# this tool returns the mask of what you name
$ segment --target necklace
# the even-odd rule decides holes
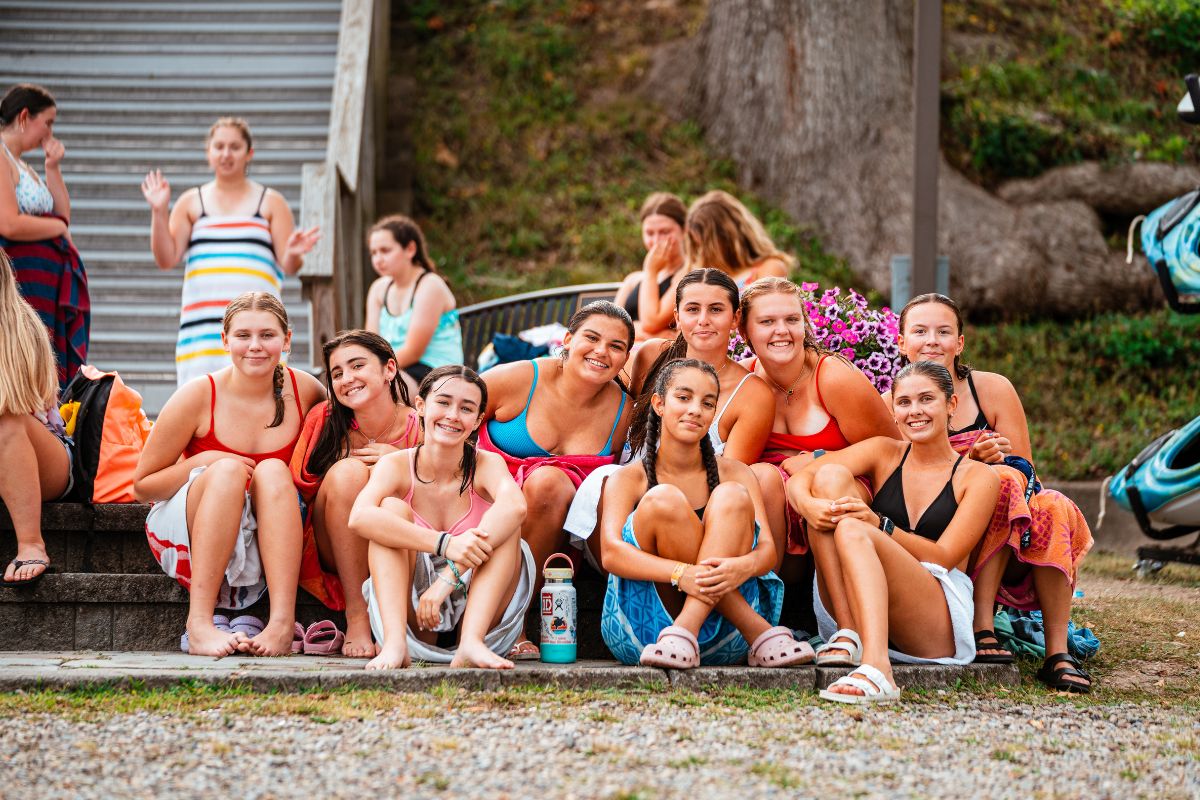
[[[807,371],[802,368],[800,373],[789,388],[785,388],[770,377],[764,367],[763,373],[771,384],[779,391],[785,393],[785,405],[790,405],[790,399],[801,380],[805,375]]]
[[[374,436],[370,436],[361,426],[356,419],[355,421],[356,429],[367,439],[367,443],[372,445],[376,443],[379,438],[392,430],[398,418],[400,410],[400,406],[396,404],[394,414],[387,426]]]

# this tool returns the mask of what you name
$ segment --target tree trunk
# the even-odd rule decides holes
[[[795,219],[820,229],[827,247],[847,259],[867,284],[885,293],[890,288],[890,256],[911,251],[912,166],[913,150],[911,82],[912,3],[904,0],[713,0],[697,41],[673,48],[654,73],[672,75],[672,80],[650,80],[668,93],[688,76],[686,92],[658,97],[703,125],[710,142],[731,156],[738,167],[740,183],[783,207]],[[951,260],[951,292],[971,310],[1004,315],[1035,313],[1061,314],[1144,305],[1156,299],[1153,277],[1145,265],[1130,267],[1106,246],[1098,215],[1078,199],[1014,206],[976,186],[943,162],[939,179],[939,247]]]

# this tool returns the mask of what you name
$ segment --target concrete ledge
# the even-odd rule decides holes
[[[367,660],[300,656],[277,659],[238,657],[218,659],[174,653],[80,652],[39,653],[26,652],[0,654],[0,692],[51,690],[61,691],[101,687],[163,689],[187,685],[222,687],[243,687],[262,692],[323,690],[354,688],[422,693],[445,685],[479,691],[491,691],[516,687],[547,687],[577,689],[687,689],[700,691],[726,688],[789,689],[810,692],[827,686],[849,670],[808,667],[778,670],[743,667],[711,667],[682,672],[623,666],[614,661],[592,660],[563,665],[522,662],[511,672],[419,665],[403,670],[368,672],[362,669]],[[894,672],[901,688],[937,689],[976,684],[1019,685],[1019,673],[1013,665],[971,665],[963,667],[897,665]]]

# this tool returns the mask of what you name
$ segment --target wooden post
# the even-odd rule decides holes
[[[938,189],[941,37],[942,33],[942,0],[915,0],[913,77],[914,121],[914,183],[913,206],[912,285],[914,295],[936,291],[936,263],[938,247]]]

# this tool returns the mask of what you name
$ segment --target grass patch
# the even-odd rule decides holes
[[[1192,366],[1200,362],[1200,318],[1183,317],[1165,309],[1140,316],[1105,315],[1069,323],[1049,321],[968,326],[966,360],[979,369],[998,372],[1010,378],[1021,397],[1028,420],[1035,462],[1041,474],[1062,480],[1102,478],[1124,466],[1154,438],[1191,420],[1200,408],[1200,386]]]
[[[1200,149],[1173,112],[1184,89],[1181,78],[1200,60],[1200,5],[1191,0],[1103,0],[1091,3],[1063,3],[1052,0],[971,0],[945,3],[945,28],[957,45],[948,48],[949,64],[943,75],[942,98],[943,117],[942,144],[949,161],[989,187],[1007,178],[1036,175],[1048,168],[1089,159],[1105,161],[1195,161]]]

